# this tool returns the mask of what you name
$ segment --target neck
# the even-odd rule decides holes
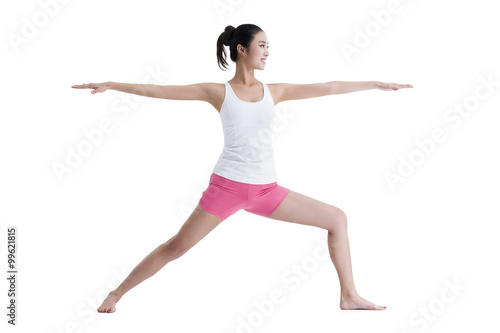
[[[235,83],[247,86],[250,86],[257,83],[257,81],[254,75],[254,68],[249,67],[242,61],[238,61],[236,64],[236,71],[234,76],[232,80]]]

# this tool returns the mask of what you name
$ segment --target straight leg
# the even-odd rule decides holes
[[[220,218],[205,211],[198,205],[180,229],[178,233],[166,242],[161,244],[143,259],[131,272],[127,277],[115,290],[111,291],[107,297],[98,308],[98,312],[107,313],[115,312],[115,305],[122,297],[126,293],[134,287],[155,274],[169,262],[174,260],[180,257],[201,240],[221,222]]]

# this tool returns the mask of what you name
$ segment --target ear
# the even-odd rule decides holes
[[[245,51],[245,48],[240,44],[238,44],[237,47],[238,54],[239,54],[243,55]]]

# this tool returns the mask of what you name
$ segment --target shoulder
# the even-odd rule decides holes
[[[225,95],[225,83],[224,83],[205,82],[207,83],[202,83],[204,89],[206,93],[206,101],[212,105],[218,112],[220,112]]]
[[[223,93],[225,89],[225,84],[223,83],[205,82],[199,84],[204,90],[208,95],[213,95],[221,92]]]
[[[281,103],[282,94],[283,96],[283,91],[286,85],[287,84],[281,83],[269,83],[271,84],[266,84],[272,96],[276,106],[280,101]]]

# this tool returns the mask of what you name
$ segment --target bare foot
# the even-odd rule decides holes
[[[343,310],[385,310],[386,308],[387,307],[383,306],[376,305],[364,299],[358,295],[354,295],[356,296],[348,296],[342,297],[341,295],[340,308]]]
[[[102,303],[100,307],[96,310],[99,312],[104,313],[112,313],[116,311],[115,306],[116,302],[117,303],[120,298],[117,296],[112,292],[110,292],[107,297]]]

